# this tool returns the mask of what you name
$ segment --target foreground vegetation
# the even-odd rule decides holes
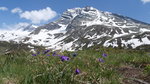
[[[0,56],[0,84],[129,84],[150,83],[150,53],[148,52],[137,50],[128,50],[118,49],[98,47],[97,48],[93,47],[93,48],[75,52],[66,52],[68,51],[60,52],[56,52],[49,50],[36,49],[37,53],[34,54],[29,52],[25,50],[16,51],[15,53],[11,53],[6,55],[2,54]]]

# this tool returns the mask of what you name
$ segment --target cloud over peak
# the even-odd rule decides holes
[[[47,8],[39,10],[26,11],[21,13],[20,12],[20,17],[31,21],[31,22],[35,24],[39,24],[39,23],[47,21],[53,18],[58,14],[49,7],[47,7]]]
[[[150,1],[150,0],[141,0],[144,4],[147,3],[149,3]]]
[[[9,9],[6,7],[0,7],[0,10],[3,11],[7,11]]]
[[[22,9],[21,9],[17,7],[17,8],[12,9],[11,12],[14,13],[22,13]]]

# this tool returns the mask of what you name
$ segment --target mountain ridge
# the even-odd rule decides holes
[[[123,16],[116,14],[108,12],[104,12],[92,7],[86,7],[82,8],[77,8],[69,9],[63,13],[61,17],[57,20],[36,28],[27,34],[21,39],[14,38],[17,40],[11,39],[11,40],[28,44],[39,45],[45,46],[45,47],[54,49],[55,50],[65,50],[72,51],[82,49],[83,47],[87,48],[96,45],[101,45],[107,47],[112,46],[110,47],[114,47],[135,48],[145,44],[150,45],[150,24],[133,19],[129,17]],[[3,37],[1,36],[0,36],[1,39]]]

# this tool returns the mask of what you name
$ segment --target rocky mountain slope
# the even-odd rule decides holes
[[[113,47],[134,48],[136,48],[143,45],[150,45],[150,24],[146,23],[124,16],[108,12],[99,11],[98,9],[91,7],[87,7],[83,8],[77,8],[69,9],[63,13],[61,17],[57,20],[55,21],[36,28],[30,27],[24,28],[27,29],[22,31],[24,32],[20,34],[15,32],[13,36],[12,31],[8,33],[1,32],[0,35],[0,40],[6,41],[10,41],[10,40],[14,41],[19,42],[36,45],[40,45],[57,50],[59,49],[63,50],[67,50],[71,51],[72,50],[76,50],[84,48],[87,48],[96,45],[102,45],[106,47],[110,47],[109,46]],[[26,31],[30,29],[32,30],[28,31]]]

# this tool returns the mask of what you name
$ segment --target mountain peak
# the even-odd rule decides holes
[[[88,11],[99,10],[95,8],[90,6],[85,6],[87,7],[81,8],[85,11]]]
[[[99,10],[93,7],[87,6],[83,8],[78,7],[70,9],[66,9],[68,10],[66,11],[62,14],[62,17],[66,18],[71,19],[78,15],[86,13],[90,12],[88,13],[94,12],[98,12]]]

